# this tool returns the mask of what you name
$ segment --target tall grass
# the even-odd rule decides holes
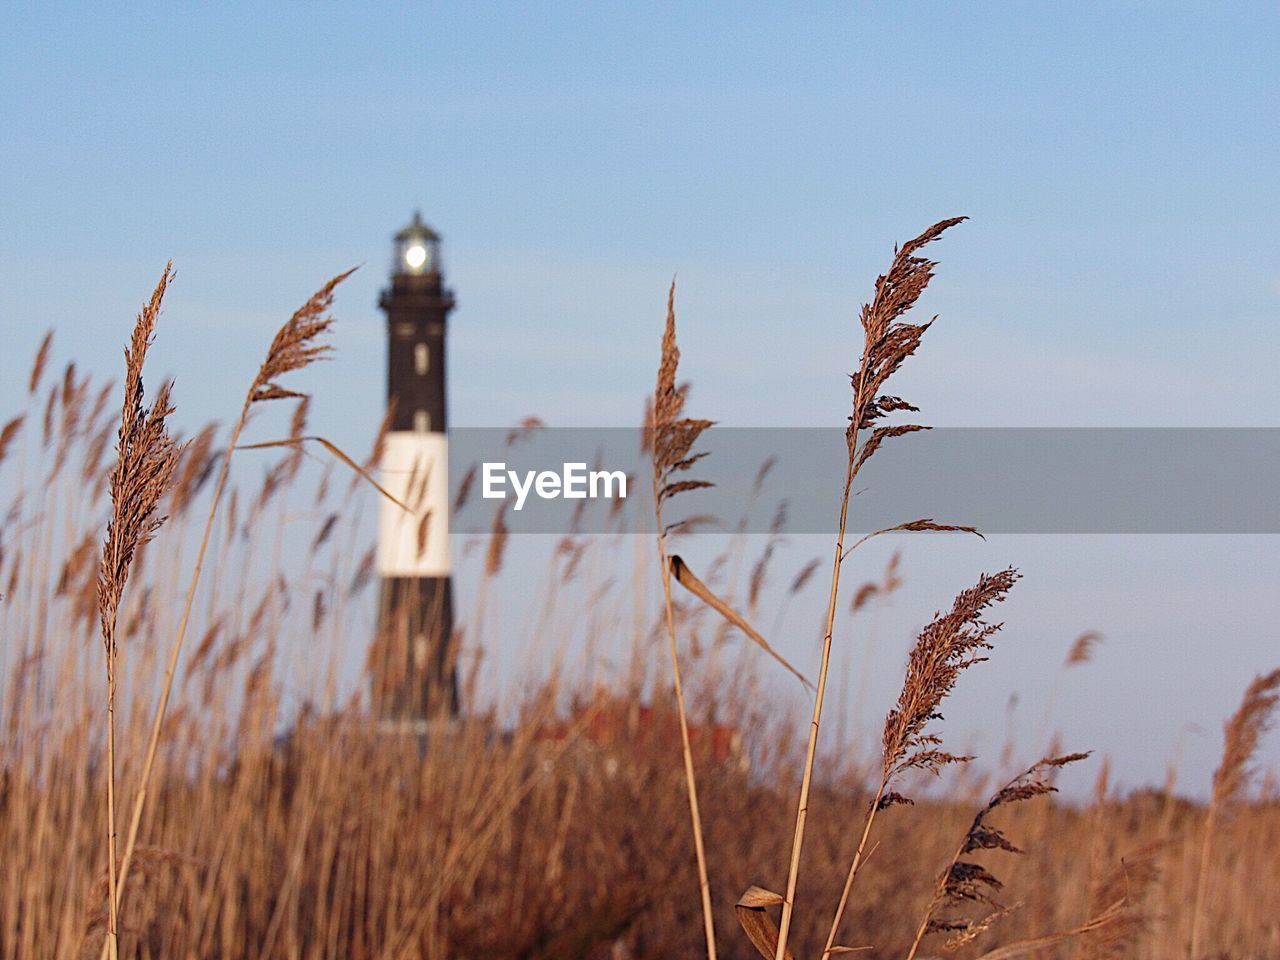
[[[667,532],[663,510],[664,504],[675,495],[708,486],[707,482],[694,479],[679,479],[705,454],[692,451],[700,436],[710,425],[710,421],[684,417],[685,389],[676,383],[679,354],[676,338],[673,283],[669,292],[661,358],[652,407],[652,427],[645,443],[652,447],[653,463],[652,491],[657,529],[657,545],[663,595],[664,620],[672,671],[672,682],[679,722],[681,754],[684,767],[704,924],[708,960],[716,960],[716,938],[713,911],[684,688],[682,680],[671,589],[672,561],[667,549]]]
[[[136,552],[154,537],[165,519],[157,515],[157,507],[167,491],[181,451],[169,433],[166,418],[175,411],[170,401],[170,384],[164,384],[150,407],[145,407],[142,372],[172,269],[168,264],[150,300],[138,316],[129,347],[125,351],[125,383],[117,449],[117,462],[110,479],[111,510],[97,584],[97,598],[105,655],[107,690],[106,717],[106,809],[107,813],[108,925],[105,951],[114,959],[118,949],[118,932],[115,717],[118,655],[117,634],[119,608]],[[129,842],[124,859],[126,865],[134,852]]]
[[[375,633],[371,552],[340,460],[302,461],[307,412],[298,404],[287,427],[247,416],[268,399],[300,400],[298,386],[282,380],[321,356],[335,279],[282,327],[229,430],[207,426],[178,437],[167,384],[146,404],[140,379],[169,271],[135,324],[120,385],[92,383],[72,365],[54,377],[55,343],[46,337],[27,377],[28,403],[0,426],[0,479],[12,495],[0,533],[0,859],[0,958],[91,957],[640,958],[681,955],[911,958],[947,948],[960,957],[1273,956],[1280,934],[1265,892],[1280,889],[1280,810],[1274,788],[1251,783],[1252,758],[1275,702],[1276,673],[1258,678],[1231,721],[1208,808],[1158,789],[1118,798],[1102,778],[1090,803],[1055,801],[1055,776],[1079,755],[1050,756],[1001,784],[943,745],[940,704],[1000,638],[988,615],[1014,588],[1013,570],[982,577],[928,622],[911,647],[900,692],[881,726],[820,737],[839,609],[859,609],[896,590],[900,567],[839,599],[846,564],[865,541],[837,543],[818,611],[822,643],[815,664],[783,660],[781,638],[756,630],[814,593],[815,563],[779,571],[776,544],[737,536],[698,576],[678,554],[670,501],[695,502],[699,451],[714,450],[714,428],[685,416],[686,386],[679,384],[672,298],[649,427],[654,499],[616,515],[619,533],[658,532],[656,549],[632,552],[629,538],[569,536],[550,552],[539,615],[513,629],[504,521],[485,542],[458,545],[463,574],[485,584],[463,632],[473,642],[462,720],[423,739],[378,731],[365,683],[343,682]],[[842,531],[857,470],[884,444],[919,425],[887,423],[913,407],[881,389],[929,328],[903,319],[934,273],[919,251],[959,221],[945,221],[898,249],[862,315],[863,350],[855,371],[845,476],[835,479]],[[534,681],[486,688],[482,620],[512,648],[558,638]],[[587,650],[634,646],[617,664],[580,669],[566,657],[573,637]],[[707,653],[707,635],[750,640],[727,676],[720,642]],[[805,689],[809,726],[797,729],[787,692]],[[911,519],[894,529],[907,534],[964,527]],[[742,739],[727,757],[713,733]],[[1087,645],[1067,659],[1086,671]]]

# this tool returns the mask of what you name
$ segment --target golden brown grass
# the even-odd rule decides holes
[[[675,382],[680,355],[676,342],[674,299],[675,285],[673,281],[668,296],[666,324],[662,341],[661,357],[652,407],[652,425],[645,442],[651,449],[653,465],[652,490],[656,521],[660,577],[663,591],[665,632],[667,636],[674,694],[678,713],[682,755],[698,877],[708,960],[716,960],[717,952],[713,905],[689,729],[688,713],[681,671],[671,586],[674,573],[667,547],[667,535],[663,507],[674,496],[709,486],[705,481],[682,477],[706,453],[694,453],[693,448],[701,434],[711,425],[711,421],[682,417],[687,388]]]
[[[697,575],[671,551],[670,499],[698,489],[696,444],[713,445],[707,422],[685,418],[672,300],[650,421],[659,549],[632,557],[605,538],[567,537],[554,551],[543,617],[522,631],[506,616],[502,642],[515,648],[550,633],[604,645],[630,635],[635,653],[612,669],[577,670],[557,654],[533,682],[478,700],[476,650],[464,717],[424,739],[377,732],[362,688],[341,682],[349,648],[367,646],[373,561],[351,493],[300,459],[307,410],[294,407],[284,441],[240,442],[251,405],[301,393],[285,377],[321,356],[336,279],[314,296],[277,335],[230,431],[201,428],[187,442],[171,436],[168,386],[145,405],[140,372],[168,273],[137,324],[125,366],[123,418],[108,415],[107,390],[74,370],[51,378],[52,338],[46,337],[29,377],[29,402],[0,428],[0,464],[13,495],[0,536],[0,626],[5,640],[0,695],[0,960],[67,956],[289,958],[655,958],[688,955],[913,958],[952,944],[957,958],[1272,956],[1280,931],[1264,892],[1280,889],[1280,811],[1273,788],[1254,789],[1250,766],[1275,704],[1280,673],[1259,676],[1227,725],[1224,752],[1207,808],[1160,790],[1118,797],[1103,774],[1089,803],[1055,801],[1053,776],[1076,755],[1051,756],[996,788],[943,745],[938,707],[998,637],[988,614],[1014,587],[1013,570],[982,577],[919,632],[898,697],[883,724],[817,743],[843,566],[858,545],[835,547],[810,728],[801,739],[783,702],[777,640],[752,626],[769,622],[774,537],[753,558],[743,537]],[[933,274],[919,250],[956,222],[946,220],[898,250],[865,311],[840,517],[857,470],[886,442],[918,425],[884,425],[911,406],[881,389],[928,329],[903,320]],[[472,551],[482,606],[462,628],[478,632],[482,615],[504,612],[507,536],[499,518],[485,550]],[[838,603],[859,612],[898,586],[897,557],[886,572]],[[704,638],[727,631],[753,641],[729,676]],[[286,445],[255,490],[231,465]],[[781,604],[803,597],[817,564],[782,572]],[[717,723],[743,737],[742,749],[726,762],[709,735]],[[965,528],[919,519],[894,528],[906,532]],[[638,513],[622,512],[619,530],[653,529]],[[608,586],[611,569],[634,565],[632,584]],[[1083,635],[1067,662],[1092,670]],[[119,431],[118,458],[106,465],[104,438]],[[106,640],[108,681],[105,695],[97,636]],[[752,571],[741,589],[729,570]],[[661,605],[645,585],[657,575]]]
[[[1253,772],[1251,765],[1261,737],[1270,725],[1275,708],[1280,699],[1280,668],[1267,674],[1256,676],[1246,689],[1240,706],[1225,724],[1224,749],[1220,765],[1214,773],[1212,794],[1204,826],[1198,872],[1189,955],[1193,960],[1201,955],[1204,901],[1213,877],[1213,848],[1219,820],[1227,815],[1245,798]]]
[[[966,762],[972,758],[954,755],[943,750],[940,736],[926,728],[936,719],[943,699],[952,691],[962,671],[981,661],[980,651],[990,649],[990,640],[1001,627],[981,619],[988,607],[1003,601],[1018,577],[1011,568],[992,576],[983,575],[975,586],[959,595],[948,613],[940,614],[922,631],[909,657],[903,687],[895,706],[887,714],[883,733],[879,783],[867,809],[859,840],[824,947],[823,958],[831,955],[849,898],[863,860],[877,814],[886,807],[912,803],[912,799],[893,789],[899,779],[912,770],[938,775],[947,765]],[[911,952],[916,950],[927,924],[921,928]]]
[[[139,314],[125,356],[124,390],[115,464],[108,481],[112,509],[97,575],[97,605],[105,653],[106,679],[105,789],[106,823],[107,928],[102,953],[111,958],[118,956],[119,912],[134,858],[167,708],[207,548],[234,450],[252,404],[266,400],[304,395],[282,388],[276,378],[311,364],[329,349],[317,341],[333,321],[323,314],[332,301],[333,289],[343,277],[335,278],[305,304],[277,334],[248,393],[222,463],[158,699],[123,852],[117,852],[116,715],[119,652],[118,635],[120,607],[138,550],[150,542],[166,518],[156,512],[171,485],[183,451],[168,432],[167,418],[174,413],[170,384],[164,384],[149,407],[144,404],[143,368],[173,269],[168,264],[151,298]],[[63,440],[77,436],[86,384],[77,387],[72,366],[68,366],[61,392]],[[197,465],[185,471],[175,504],[180,510],[192,492],[195,469],[203,470],[212,434],[206,429],[188,461]],[[264,503],[274,485],[293,478],[299,463],[297,453],[269,475],[263,496]],[[46,335],[30,374],[29,394],[38,388],[52,340]],[[92,480],[105,431],[96,433],[86,459],[86,478]],[[291,437],[299,438],[305,419],[305,396],[291,423]],[[65,463],[66,444],[60,446],[51,471],[56,475]],[[96,423],[108,391],[104,389],[88,418]],[[52,410],[56,394],[51,393],[47,412]]]
[[[886,440],[925,428],[912,423],[878,427],[877,422],[894,413],[918,410],[899,397],[879,393],[886,382],[916,350],[930,324],[909,324],[901,318],[913,307],[931,280],[935,263],[916,254],[965,218],[953,218],[937,224],[896,250],[889,271],[876,279],[874,298],[863,307],[860,316],[864,342],[858,369],[852,374],[853,400],[847,433],[847,462],[839,506],[839,517],[823,636],[821,657],[796,812],[786,888],[781,903],[781,919],[774,960],[785,960],[804,845],[819,733],[827,686],[842,567],[850,551],[883,531],[868,534],[846,551],[845,542],[851,490],[861,468],[878,451]],[[905,522],[896,530],[959,529],[925,519]],[[837,909],[832,935],[839,924],[842,907]],[[856,876],[860,853],[849,876]],[[863,430],[872,432],[860,442]]]
[[[852,553],[872,538],[893,533],[977,531],[970,527],[922,517],[869,533],[845,548],[850,494],[861,469],[889,440],[927,428],[915,423],[883,424],[885,417],[917,409],[902,398],[881,392],[888,380],[916,350],[931,323],[913,324],[904,319],[926,288],[937,264],[917,254],[964,218],[940,221],[896,251],[888,272],[876,280],[874,298],[862,308],[863,348],[857,371],[853,375],[853,408],[846,436],[847,455],[817,684],[803,762],[784,895],[753,882],[734,907],[748,942],[767,960],[784,960],[793,956],[789,945],[818,752],[818,740],[827,686],[842,567]],[[878,784],[867,803],[860,834],[822,949],[822,958],[874,949],[835,944],[859,872],[874,848],[867,848],[878,813],[889,807],[912,802],[893,786],[913,771],[937,775],[946,767],[972,759],[944,751],[939,733],[929,727],[963,671],[981,661],[1000,625],[984,621],[985,610],[1002,601],[1018,577],[1012,569],[982,578],[923,630],[910,656],[902,691],[885,721]],[[672,575],[767,651],[773,650],[728,603],[717,597],[681,563],[671,563],[665,549],[662,507],[667,491],[682,492],[707,486],[699,481],[671,479],[672,473],[688,470],[703,454],[691,454],[693,444],[710,423],[679,419],[685,393],[674,381],[679,354],[675,348],[673,315],[669,301],[667,330],[652,414],[655,461],[654,494],[659,525],[659,545],[668,630],[703,903],[708,954],[714,955],[715,945],[703,841],[680,676],[669,583]],[[1016,850],[999,831],[985,825],[987,815],[1005,804],[1049,793],[1054,789],[1037,775],[1082,758],[1083,754],[1045,759],[999,791],[977,815],[951,863],[944,870],[905,955],[913,960],[927,934],[947,931],[952,936],[946,947],[952,951],[978,939],[1008,912],[989,893],[1001,885],[982,865],[959,858],[976,849]],[[1097,932],[1130,916],[1130,903],[1121,901],[1076,926],[999,948],[985,956],[1011,957]],[[974,900],[993,907],[985,916],[938,918],[941,908]],[[771,539],[753,574],[747,601],[753,609],[774,543]],[[856,592],[853,602],[855,612],[878,588]],[[768,913],[772,906],[780,906],[781,922],[776,928]],[[756,486],[772,464],[765,462]]]
[[[106,819],[108,887],[108,925],[106,947],[111,958],[117,955],[118,927],[117,874],[115,717],[118,655],[117,632],[119,607],[137,551],[154,537],[166,518],[157,515],[157,507],[167,491],[181,451],[169,434],[166,418],[173,413],[170,384],[164,383],[150,407],[145,406],[142,372],[171,272],[168,264],[150,300],[137,317],[130,345],[126,348],[123,405],[118,435],[117,462],[110,479],[111,512],[98,575],[98,608],[104,645],[107,688],[106,711]],[[70,389],[64,391],[64,410],[74,403]],[[132,856],[131,844],[126,857]]]

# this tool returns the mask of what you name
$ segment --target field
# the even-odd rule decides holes
[[[1174,785],[1118,796],[1098,762],[1090,803],[1058,800],[1054,780],[1083,757],[1057,749],[1032,769],[980,774],[948,750],[938,708],[966,672],[999,653],[998,604],[1017,594],[1017,571],[974,572],[973,588],[945,604],[916,640],[895,705],[880,727],[838,735],[822,718],[836,615],[893,588],[893,573],[863,570],[843,522],[860,465],[912,426],[915,409],[885,386],[927,337],[927,325],[905,319],[934,273],[921,251],[959,221],[944,221],[896,251],[861,315],[865,344],[853,352],[848,473],[830,479],[841,536],[829,565],[772,574],[784,581],[830,577],[821,660],[783,664],[751,625],[770,622],[752,583],[730,591],[722,575],[701,580],[673,554],[681,532],[663,527],[672,499],[698,496],[698,455],[716,428],[686,416],[673,302],[663,336],[648,429],[656,510],[623,549],[644,554],[662,589],[604,603],[583,566],[612,561],[605,547],[568,535],[549,560],[548,619],[503,642],[527,647],[558,631],[632,636],[631,660],[602,680],[560,663],[481,710],[474,695],[487,664],[465,634],[505,601],[501,523],[486,544],[477,609],[462,611],[463,717],[406,735],[370,721],[366,684],[343,683],[352,636],[366,637],[376,581],[363,515],[378,452],[337,452],[313,437],[290,375],[322,358],[336,277],[280,328],[234,422],[183,438],[170,434],[173,394],[142,380],[151,338],[170,335],[159,316],[168,274],[141,311],[118,384],[99,385],[51,368],[49,340],[29,369],[29,404],[1,429],[0,469],[12,496],[0,535],[0,625],[4,639],[0,745],[0,957],[599,958],[864,956],[871,957],[1280,957],[1280,926],[1269,891],[1280,889],[1280,803],[1273,779],[1254,775],[1252,756],[1276,702],[1280,673],[1261,673],[1225,725],[1223,757],[1204,806],[1179,798]],[[288,436],[263,454],[275,458],[260,483],[245,483],[239,434],[248,417],[271,406],[289,409]],[[814,720],[800,725],[759,695],[762,672],[804,673]],[[739,663],[709,654],[695,642],[727,628],[748,639]],[[961,527],[907,517],[895,533],[970,535]],[[721,566],[765,570],[769,557],[734,556]],[[324,464],[317,484],[298,482],[305,457]],[[1087,634],[1071,656],[1089,660]]]

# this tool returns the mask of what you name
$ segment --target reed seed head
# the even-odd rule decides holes
[[[157,505],[168,488],[182,450],[168,432],[167,418],[174,410],[171,400],[171,382],[162,385],[150,407],[145,405],[142,371],[167,286],[172,277],[172,265],[168,264],[148,304],[137,317],[130,344],[125,351],[125,371],[123,405],[117,445],[117,463],[110,480],[112,512],[103,549],[98,591],[98,606],[105,640],[112,649],[116,614],[137,550],[153,537],[166,518],[157,515]]]

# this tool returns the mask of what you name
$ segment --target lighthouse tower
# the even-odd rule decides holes
[[[382,497],[377,558],[381,584],[379,626],[370,661],[374,712],[380,720],[408,724],[455,715],[459,708],[450,573],[445,341],[447,318],[456,301],[445,286],[440,255],[440,237],[415,213],[413,221],[396,235],[390,285],[379,298],[388,324],[388,397],[390,420],[382,448],[381,471],[383,484],[408,510]]]

